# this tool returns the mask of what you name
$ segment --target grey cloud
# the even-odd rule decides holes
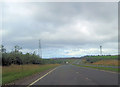
[[[82,3],[84,2],[76,3],[65,3],[60,2],[62,3],[24,3],[14,4],[16,3],[8,4],[4,5],[4,9],[3,14],[4,14],[3,19],[3,30],[7,31],[5,35],[3,35],[3,44],[10,45],[8,46],[13,46],[16,44],[18,44],[24,47],[24,48],[35,49],[38,47],[38,39],[42,39],[42,47],[45,48],[63,48],[63,49],[68,47],[68,48],[72,47],[73,48],[85,46],[86,48],[93,47],[97,47],[97,45],[101,44],[105,44],[106,48],[111,48],[111,46],[107,46],[106,43],[112,44],[113,43],[117,43],[117,36],[118,38],[117,31],[117,18],[117,3],[109,3],[104,2],[99,3],[89,2]],[[116,48],[115,44],[112,48]]]

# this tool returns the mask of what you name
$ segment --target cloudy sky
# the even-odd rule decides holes
[[[60,57],[67,57],[89,55],[95,55],[100,54],[99,51],[99,46],[102,45],[103,49],[103,54],[117,54],[118,50],[118,9],[117,2],[64,2],[30,2],[10,3],[11,2],[2,4],[3,8],[3,12],[2,13],[3,17],[2,24],[3,22],[2,31],[2,44],[6,47],[9,52],[13,49],[15,45],[18,45],[22,47],[22,52],[24,53],[29,52],[31,53],[35,51],[38,55],[38,40],[41,39],[42,52],[42,56],[45,58]]]

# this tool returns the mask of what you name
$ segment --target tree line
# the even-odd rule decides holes
[[[20,50],[23,48],[19,46],[18,45],[14,46],[14,50],[10,51],[12,52],[7,52],[5,47],[2,45],[1,45],[0,49],[0,53],[2,56],[2,66],[8,66],[12,64],[22,65],[23,64],[51,64],[60,63],[58,64],[63,63],[64,63],[64,61],[60,61],[52,59],[44,59],[40,58],[40,57],[38,54],[37,56],[35,52],[31,53],[27,53],[23,54]]]

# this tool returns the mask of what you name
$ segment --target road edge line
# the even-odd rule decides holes
[[[42,76],[31,83],[26,87],[28,87],[32,86],[34,84],[49,74],[54,71],[57,67],[51,70],[47,73]]]

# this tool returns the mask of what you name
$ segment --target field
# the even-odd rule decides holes
[[[110,59],[112,60],[101,60],[97,62],[96,62],[92,64],[99,65],[107,65],[114,66],[118,66],[118,60],[114,60]],[[119,60],[119,62],[120,62],[120,61]]]
[[[2,67],[2,83],[3,85],[7,83],[9,83],[18,79],[20,79],[24,77],[29,76],[33,74],[35,74],[49,69],[53,68],[57,66],[59,66],[59,64],[52,64],[40,65],[36,65],[30,64],[32,65],[14,65]]]
[[[88,64],[101,65],[115,66],[119,66],[118,65],[120,62],[120,60],[118,60],[118,56],[87,56],[89,57],[84,57],[82,60],[83,63]]]
[[[120,71],[120,70],[117,69],[119,68],[114,68],[118,66],[119,66],[120,62],[120,60],[118,60],[118,56],[117,55],[115,56],[86,56],[82,58],[82,64],[84,65],[76,65],[82,67],[86,67],[98,69],[105,70],[113,71],[117,72]]]
[[[70,65],[72,63],[77,59],[66,59],[68,58],[64,59],[65,58],[61,59],[63,58],[59,59],[55,59],[53,60],[61,62],[61,64],[66,64],[67,61]]]
[[[117,59],[119,57],[117,55],[114,55],[110,56],[87,56],[84,58],[97,58],[100,59],[98,58],[107,59]]]

